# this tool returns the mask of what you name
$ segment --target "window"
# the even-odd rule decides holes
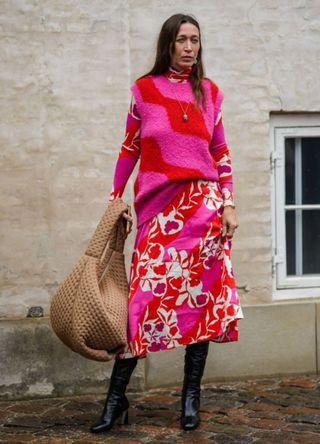
[[[297,116],[298,115],[278,115],[272,116],[271,134],[272,150],[273,217],[273,261],[274,299],[282,299],[320,296],[320,118],[313,115]]]

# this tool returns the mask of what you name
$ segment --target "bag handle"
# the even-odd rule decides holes
[[[104,213],[97,226],[86,250],[85,254],[99,259],[104,252],[105,252],[109,242],[115,243],[115,248],[119,247],[123,249],[124,240],[128,235],[130,231],[128,228],[128,223],[126,223],[126,228],[122,236],[119,236],[119,222],[120,218],[125,222],[130,222],[124,220],[123,215],[124,211],[130,213],[130,206],[124,202],[121,198],[117,198],[108,204],[107,208]],[[122,239],[122,246],[120,242],[119,238]]]

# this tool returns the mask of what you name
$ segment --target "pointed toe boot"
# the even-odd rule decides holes
[[[184,379],[182,393],[182,403],[181,426],[183,430],[192,430],[199,426],[200,420],[199,412],[200,408],[200,402],[201,382],[206,362],[209,346],[209,341],[205,341],[198,343],[190,344],[186,346],[184,372]]]
[[[129,424],[128,415],[129,402],[125,394],[125,391],[130,379],[132,373],[137,364],[138,357],[132,357],[134,358],[119,359],[115,359],[108,392],[103,411],[100,420],[89,429],[93,433],[101,433],[110,430],[116,422],[120,422],[122,424]]]

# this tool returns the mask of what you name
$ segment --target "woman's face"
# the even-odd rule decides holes
[[[177,70],[181,70],[191,68],[194,63],[196,63],[196,60],[200,46],[200,41],[198,28],[194,25],[190,23],[182,23],[180,27],[174,43],[174,52],[171,58],[171,66]]]

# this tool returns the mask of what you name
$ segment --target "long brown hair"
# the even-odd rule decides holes
[[[192,66],[190,77],[193,92],[196,100],[194,105],[198,108],[201,98],[204,108],[205,106],[205,96],[202,84],[202,80],[204,77],[204,70],[202,60],[202,49],[200,27],[198,21],[190,15],[182,14],[174,14],[163,23],[157,42],[157,50],[154,65],[151,70],[139,78],[140,79],[152,75],[162,74],[166,72],[170,65],[172,55],[176,37],[179,31],[180,25],[183,23],[190,23],[194,25],[198,28],[200,45],[197,57],[197,63]]]

